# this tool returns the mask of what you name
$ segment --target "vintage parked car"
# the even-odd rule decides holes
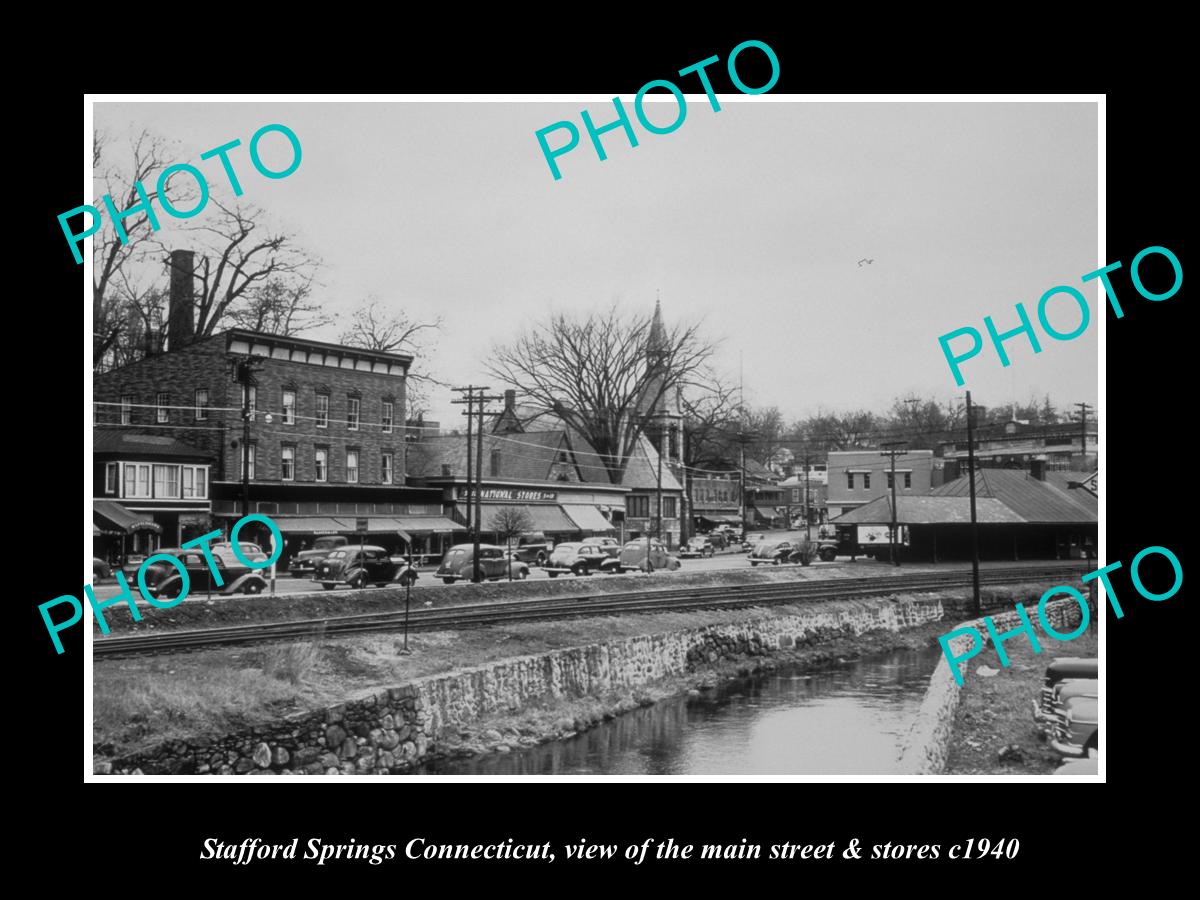
[[[587,540],[590,543],[595,543],[611,557],[615,557],[619,556],[622,544],[616,539],[611,537],[594,537]]]
[[[93,581],[99,581],[106,578],[112,577],[112,567],[106,562],[98,557],[93,557]]]
[[[679,555],[681,558],[712,557],[715,555],[715,549],[709,537],[697,536],[689,539],[684,546],[680,548]]]
[[[251,542],[239,541],[239,551],[246,560],[256,562],[267,559],[268,555],[256,544]],[[241,562],[234,553],[232,542],[217,542],[210,545],[214,555],[222,555],[229,561],[240,564]]]
[[[759,544],[767,539],[766,535],[762,533],[748,533],[743,536],[742,541],[743,547],[747,552],[752,552]]]
[[[796,540],[766,540],[758,542],[750,552],[749,559],[752,566],[763,564],[799,563],[805,566],[809,565],[816,556],[816,545],[803,538]]]
[[[615,559],[598,543],[590,541],[586,542],[569,542],[558,544],[553,550],[544,568],[549,576],[554,579],[557,575],[570,573],[579,576],[589,575],[593,572],[600,570],[603,564]]]
[[[722,550],[727,548],[731,542],[731,533],[721,530],[715,530],[704,535],[716,550]]]
[[[168,554],[175,557],[182,563],[188,574],[188,594],[193,596],[210,591],[223,594],[259,594],[266,588],[267,582],[261,571],[252,569],[236,561],[232,562],[219,554],[213,554],[213,563],[220,578],[219,584],[203,553],[198,549],[160,548],[154,554]],[[154,598],[170,599],[181,595],[183,583],[178,567],[164,560],[157,560],[145,568],[145,580],[147,589]]]
[[[1098,750],[1098,659],[1060,658],[1053,660],[1047,670],[1040,698],[1033,705],[1034,719],[1043,727],[1051,747],[1057,752],[1070,757],[1088,757],[1089,751]]]
[[[660,540],[641,538],[629,541],[624,545],[618,558],[606,560],[602,565],[602,571],[614,573],[639,570],[649,573],[659,570],[675,571],[681,567],[681,562],[677,557],[670,555],[665,545]]]
[[[298,552],[292,559],[289,566],[290,574],[294,577],[299,578],[310,577],[315,570],[317,563],[324,559],[334,550],[348,545],[349,541],[347,537],[339,535],[326,535],[317,538],[311,548]]]
[[[510,559],[504,547],[480,543],[480,573],[484,580],[499,580],[508,578],[510,571],[513,580],[523,580],[529,576],[529,566],[520,556],[518,551],[514,551]],[[444,556],[434,575],[448,585],[460,580],[470,581],[473,577],[474,565],[474,549],[472,544],[462,544],[452,547]]]
[[[333,550],[324,559],[317,563],[312,580],[319,583],[325,590],[332,590],[339,584],[346,584],[355,588],[365,588],[369,583],[381,588],[396,579],[402,584],[411,584],[416,578],[416,571],[405,566],[401,572],[384,548],[372,545],[348,545]]]
[[[526,563],[534,563],[539,566],[544,566],[548,560],[554,546],[553,542],[540,532],[532,532],[519,536],[514,553],[517,559]]]

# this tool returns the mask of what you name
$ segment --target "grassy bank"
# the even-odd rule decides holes
[[[1011,666],[1002,669],[991,647],[969,663],[957,710],[945,774],[1021,774],[1032,775],[1051,774],[1062,759],[1042,740],[1031,715],[1032,701],[1038,698],[1047,666],[1055,656],[1094,657],[1098,655],[1098,635],[1094,618],[1092,626],[1080,638],[1067,642],[1053,641],[1039,634],[1043,653],[1035,654],[1027,640],[1014,640],[1005,646]],[[1005,762],[999,759],[1000,750],[1016,746],[1007,752]],[[983,671],[999,670],[994,675],[979,674]]]

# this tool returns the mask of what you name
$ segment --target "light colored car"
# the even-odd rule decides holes
[[[1094,659],[1070,658],[1058,658],[1048,666],[1040,698],[1034,702],[1033,716],[1046,732],[1051,748],[1067,757],[1088,757],[1091,751],[1098,751],[1098,661]]]
[[[680,548],[679,555],[682,558],[712,558],[715,554],[715,548],[708,537],[701,536],[697,536],[689,539],[685,545]]]
[[[657,570],[675,571],[681,568],[681,562],[677,557],[670,555],[666,547],[660,540],[640,538],[627,542],[624,546],[618,558],[606,560],[602,565],[602,570],[615,572],[640,571],[651,573]]]

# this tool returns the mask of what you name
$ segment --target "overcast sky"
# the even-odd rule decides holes
[[[215,198],[231,199],[217,160],[200,163],[200,153],[238,137],[244,145],[232,155],[248,201],[260,206],[323,259],[321,298],[340,314],[371,293],[424,319],[441,313],[446,327],[426,365],[448,383],[488,383],[481,364],[493,342],[506,342],[551,310],[587,312],[618,301],[648,313],[659,290],[667,320],[703,318],[709,335],[723,339],[717,362],[735,380],[742,364],[747,403],[778,406],[788,420],[825,408],[883,410],[896,395],[953,396],[959,390],[937,344],[937,336],[992,315],[1001,330],[1016,326],[1018,300],[1036,321],[1036,301],[1052,285],[1082,286],[1079,277],[1108,261],[1097,258],[1097,128],[1095,104],[725,102],[716,114],[703,95],[689,98],[687,119],[672,135],[650,135],[635,122],[640,146],[631,149],[620,129],[603,136],[609,159],[599,162],[584,131],[580,146],[558,159],[564,178],[553,180],[533,133],[562,118],[579,123],[585,107],[598,125],[611,120],[612,103],[96,103],[95,125],[119,137],[146,128],[176,142],[177,162],[192,162],[208,174]],[[984,405],[1048,393],[1060,404],[1097,400],[1096,315],[1086,334],[1070,343],[1042,338],[1043,352],[1035,356],[1024,337],[1008,342],[1012,365],[1004,369],[990,349],[963,367],[975,401]],[[283,180],[266,180],[252,169],[244,147],[258,127],[275,121],[292,127],[303,145],[300,169]],[[461,418],[444,391],[433,393],[433,415],[450,428]],[[1063,332],[1078,324],[1078,313],[1061,299],[1050,319]],[[187,246],[182,224],[163,215],[162,239],[170,246]],[[671,100],[649,116],[665,124],[675,109]],[[335,341],[339,324],[308,335]],[[1083,291],[1097,312],[1097,281]],[[208,210],[186,224],[202,224]]]

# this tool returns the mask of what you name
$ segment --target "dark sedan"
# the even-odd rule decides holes
[[[220,554],[213,554],[213,564],[220,579],[220,585],[203,553],[196,549],[160,548],[155,554],[167,554],[175,557],[182,563],[188,574],[190,595],[212,592],[224,594],[244,593],[249,594],[260,594],[268,584],[260,571],[252,569]],[[177,566],[164,560],[158,560],[145,567],[145,581],[149,592],[156,598],[172,598],[180,596],[183,586],[182,577]]]
[[[380,587],[385,586],[396,577],[399,567],[393,562],[385,549],[376,545],[342,547],[335,550],[317,564],[313,577],[325,590],[332,590],[339,584],[346,584],[355,588],[362,588],[370,584]],[[416,572],[405,566],[401,578],[415,580]]]

